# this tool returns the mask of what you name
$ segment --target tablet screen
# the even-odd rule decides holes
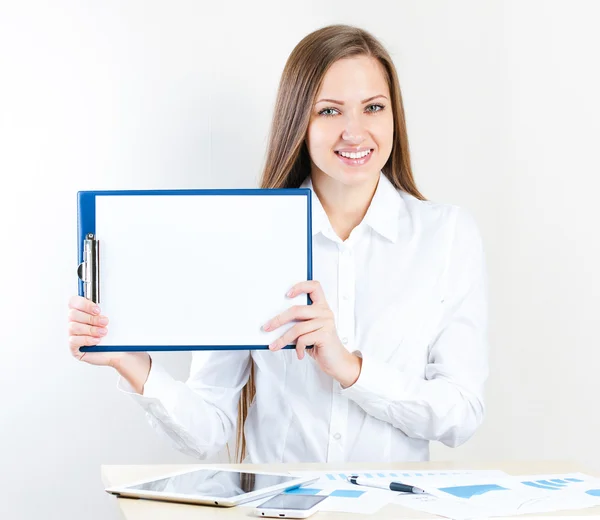
[[[136,485],[127,486],[128,489],[144,490],[158,492],[227,498],[231,498],[248,493],[294,480],[299,477],[289,476],[268,475],[231,471],[201,469]]]

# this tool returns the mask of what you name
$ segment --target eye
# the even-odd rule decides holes
[[[328,117],[335,115],[335,114],[330,112],[334,111],[332,112],[339,112],[335,109],[333,108],[326,108],[318,112],[319,115],[322,115]]]
[[[367,107],[367,111],[373,113],[378,112],[384,109],[385,108],[384,105],[378,104],[373,104],[368,106]]]

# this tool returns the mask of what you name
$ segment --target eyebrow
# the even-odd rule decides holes
[[[322,99],[318,101],[315,104],[322,102],[328,102],[337,104],[341,105],[345,105],[343,101],[341,101],[330,99]],[[382,95],[376,95],[361,101],[361,104],[363,104],[373,100],[379,97],[384,97],[382,98],[388,99],[386,96]]]

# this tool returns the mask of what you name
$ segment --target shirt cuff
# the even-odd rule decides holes
[[[346,388],[341,387],[341,395],[353,400],[359,404],[372,401],[391,400],[400,400],[406,393],[406,382],[401,372],[397,369],[375,360],[370,356],[364,357],[359,350],[353,353],[362,358],[362,362],[361,371],[358,378],[354,384]]]
[[[144,386],[143,395],[136,392],[126,379],[120,376],[116,387],[122,392],[128,394],[132,399],[140,404],[146,411],[153,412],[157,409],[150,404],[158,404],[164,400],[169,401],[168,396],[173,394],[176,381],[161,365],[152,360],[151,368]]]

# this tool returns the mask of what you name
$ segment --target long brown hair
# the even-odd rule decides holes
[[[333,63],[341,59],[364,55],[377,59],[384,68],[391,96],[394,125],[394,136],[391,154],[382,171],[395,187],[425,201],[415,184],[412,173],[404,110],[400,87],[395,67],[389,54],[378,40],[364,29],[346,25],[331,25],[312,32],[301,40],[289,56],[280,80],[274,111],[266,156],[266,162],[259,185],[263,188],[298,188],[310,173],[310,159],[305,141],[312,108],[326,72]],[[244,432],[244,424],[255,394],[255,366],[251,361],[250,377],[240,396],[236,437],[237,459],[240,463],[246,457],[246,446]]]

